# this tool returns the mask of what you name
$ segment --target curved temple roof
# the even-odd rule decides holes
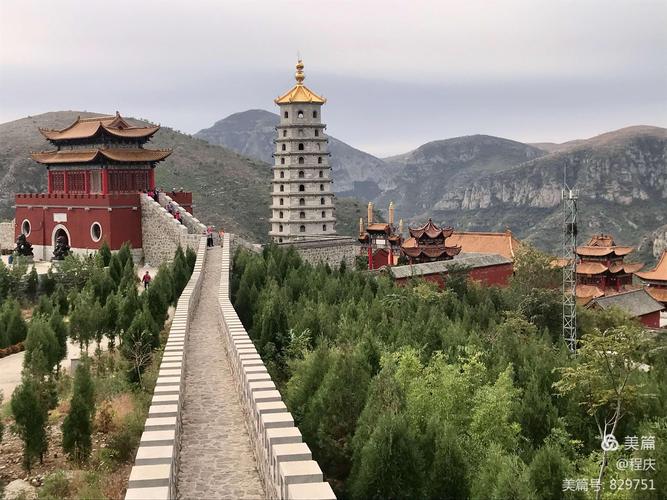
[[[79,163],[89,163],[101,156],[114,161],[123,162],[154,162],[163,160],[171,154],[172,150],[155,150],[120,148],[114,148],[112,149],[89,149],[61,151],[55,151],[35,153],[31,154],[32,159],[39,163],[50,165],[56,164]]]
[[[614,254],[618,256],[624,256],[629,254],[633,251],[633,247],[621,246],[616,246],[614,239],[609,235],[599,234],[593,236],[587,245],[577,247],[576,253],[581,256],[591,256],[600,257]]]
[[[637,272],[636,275],[640,278],[644,280],[651,281],[667,281],[667,250],[664,250],[657,265],[651,271],[641,272]]]
[[[296,71],[295,78],[297,82],[295,86],[274,101],[277,104],[304,103],[309,103],[324,104],[326,99],[316,94],[303,84],[305,77],[303,70],[304,66],[302,61],[298,60],[296,67]]]
[[[43,129],[39,129],[40,133],[47,139],[55,142],[63,140],[85,139],[93,137],[103,130],[111,135],[122,138],[147,138],[151,136],[160,129],[160,125],[145,127],[138,127],[132,126],[127,122],[118,113],[114,116],[102,116],[81,119],[79,116],[76,121],[69,126],[61,130]]]
[[[443,238],[447,238],[451,236],[453,232],[453,227],[440,228],[434,224],[430,217],[425,225],[415,228],[409,228],[410,235],[415,238],[418,239],[425,235],[429,238],[433,239],[442,236]]]

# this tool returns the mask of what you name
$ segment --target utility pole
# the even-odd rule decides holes
[[[562,254],[564,259],[562,288],[563,296],[563,336],[566,341],[571,352],[576,354],[577,344],[576,282],[576,257],[577,235],[577,207],[578,191],[571,189],[564,183],[562,194],[564,223],[563,224],[563,243]]]

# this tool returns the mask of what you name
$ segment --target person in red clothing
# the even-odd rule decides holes
[[[152,280],[152,278],[149,272],[150,271],[146,271],[142,279],[142,283],[144,284],[144,289],[147,289],[149,286]]]

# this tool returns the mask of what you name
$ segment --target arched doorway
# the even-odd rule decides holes
[[[55,249],[57,239],[61,236],[64,236],[66,240],[66,244],[71,247],[71,242],[70,235],[67,229],[63,225],[59,224],[54,229],[52,235],[52,250]]]

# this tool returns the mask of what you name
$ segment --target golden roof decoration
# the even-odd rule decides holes
[[[73,139],[85,139],[93,137],[102,129],[112,135],[123,138],[146,138],[152,136],[161,126],[154,126],[138,127],[130,125],[117,111],[115,115],[108,115],[85,118],[78,117],[72,124],[62,129],[53,129],[39,128],[40,133],[48,140],[55,141]]]
[[[324,104],[326,99],[316,94],[303,84],[305,77],[305,75],[303,71],[304,65],[301,59],[299,59],[296,65],[296,74],[295,72],[296,85],[283,95],[275,99],[275,104],[306,103]]]

